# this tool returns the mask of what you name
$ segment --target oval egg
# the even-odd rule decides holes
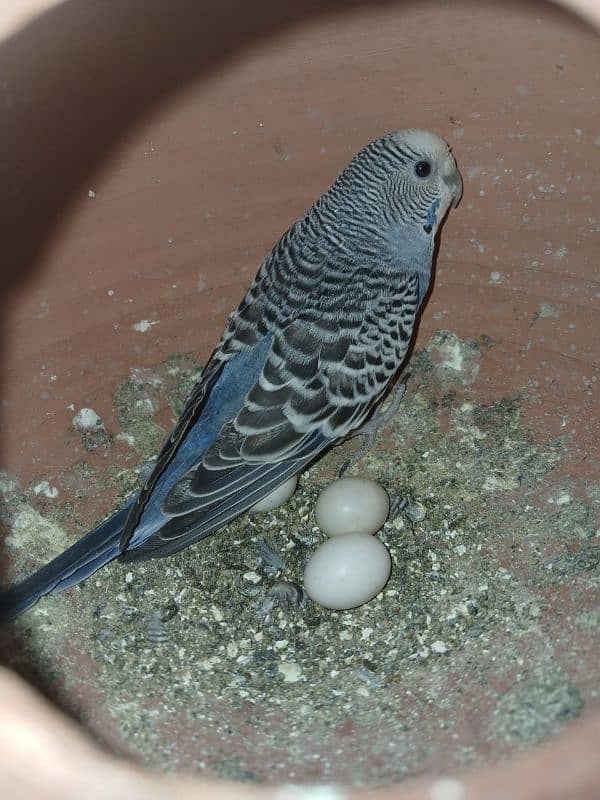
[[[321,531],[330,537],[359,533],[373,534],[380,530],[387,519],[390,507],[389,496],[383,487],[374,481],[356,477],[342,477],[332,483],[321,492],[315,507],[315,520]]]
[[[248,510],[248,513],[258,513],[270,511],[284,504],[295,492],[298,482],[298,476],[296,475],[290,478],[264,497]]]
[[[379,539],[371,535],[362,533],[352,533],[327,540],[316,550],[306,565],[304,575],[304,586],[309,597],[318,604],[327,608],[339,610],[357,607],[371,600],[385,585],[389,577],[391,569],[391,558],[387,549]]]

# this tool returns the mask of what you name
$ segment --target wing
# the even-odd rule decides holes
[[[319,256],[305,257],[297,247],[298,234],[302,236],[304,221],[299,221],[285,234],[264,261],[241,303],[230,315],[221,339],[209,359],[199,381],[193,390],[176,425],[161,451],[152,470],[130,510],[121,538],[120,549],[122,554],[126,551],[157,484],[172,464],[176,455],[202,417],[211,393],[223,371],[224,366],[238,354],[254,347],[278,326],[284,325],[311,296],[318,284],[318,277],[323,265]]]
[[[222,374],[225,365],[239,353],[256,346],[259,341],[265,337],[273,323],[272,304],[266,303],[268,297],[264,285],[269,283],[266,264],[263,264],[244,298],[236,310],[230,314],[226,327],[220,341],[208,360],[199,380],[193,389],[175,426],[160,452],[154,465],[128,515],[121,538],[120,549],[122,553],[126,550],[143,513],[158,482],[172,463],[177,453],[194,427],[198,424],[212,391]]]
[[[261,464],[297,459],[317,432],[330,442],[337,442],[362,424],[405,357],[412,334],[418,303],[418,277],[406,276],[390,298],[389,291],[368,303],[359,302],[360,292],[354,292],[354,302],[335,309],[304,308],[296,318],[274,335],[273,344],[259,379],[249,392],[239,413],[227,424],[191,475],[184,499],[175,491],[164,506],[171,513],[186,513],[196,501],[210,494],[226,472],[243,466],[249,470]]]
[[[240,411],[221,428],[217,437],[198,462],[175,483],[166,495],[161,509],[166,518],[162,527],[125,556],[128,560],[172,553],[209,534],[246,510],[290,476],[297,473],[327,447],[341,440],[364,422],[404,358],[411,338],[418,301],[418,280],[408,275],[397,287],[393,297],[382,298],[367,305],[356,301],[337,311],[304,307],[294,319],[273,335],[272,344],[259,378],[246,395]]]

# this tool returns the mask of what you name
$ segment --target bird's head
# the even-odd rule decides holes
[[[400,212],[401,217],[413,223],[421,223],[426,234],[433,234],[451,206],[456,208],[462,196],[463,186],[462,178],[448,144],[437,135],[427,131],[410,129],[393,133],[380,140],[381,157],[389,159],[389,176],[384,182],[384,190],[393,209]]]
[[[409,265],[410,260],[421,270],[433,251],[435,233],[450,207],[456,207],[462,195],[462,178],[448,144],[439,136],[424,130],[407,129],[391,133],[371,143],[361,150],[342,174],[332,189],[337,188],[355,223],[362,251],[386,254],[386,259]]]

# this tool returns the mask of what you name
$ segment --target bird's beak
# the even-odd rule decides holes
[[[444,181],[450,190],[453,198],[452,205],[453,209],[457,207],[462,197],[463,191],[463,184],[462,177],[457,167],[455,166],[454,170],[447,176],[442,177]]]

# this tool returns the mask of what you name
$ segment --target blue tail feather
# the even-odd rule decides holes
[[[0,594],[0,623],[14,618],[32,606],[44,595],[61,591],[83,581],[103,566],[116,558],[120,552],[120,537],[131,505],[135,499],[135,495],[124,506],[54,559],[17,585]]]

